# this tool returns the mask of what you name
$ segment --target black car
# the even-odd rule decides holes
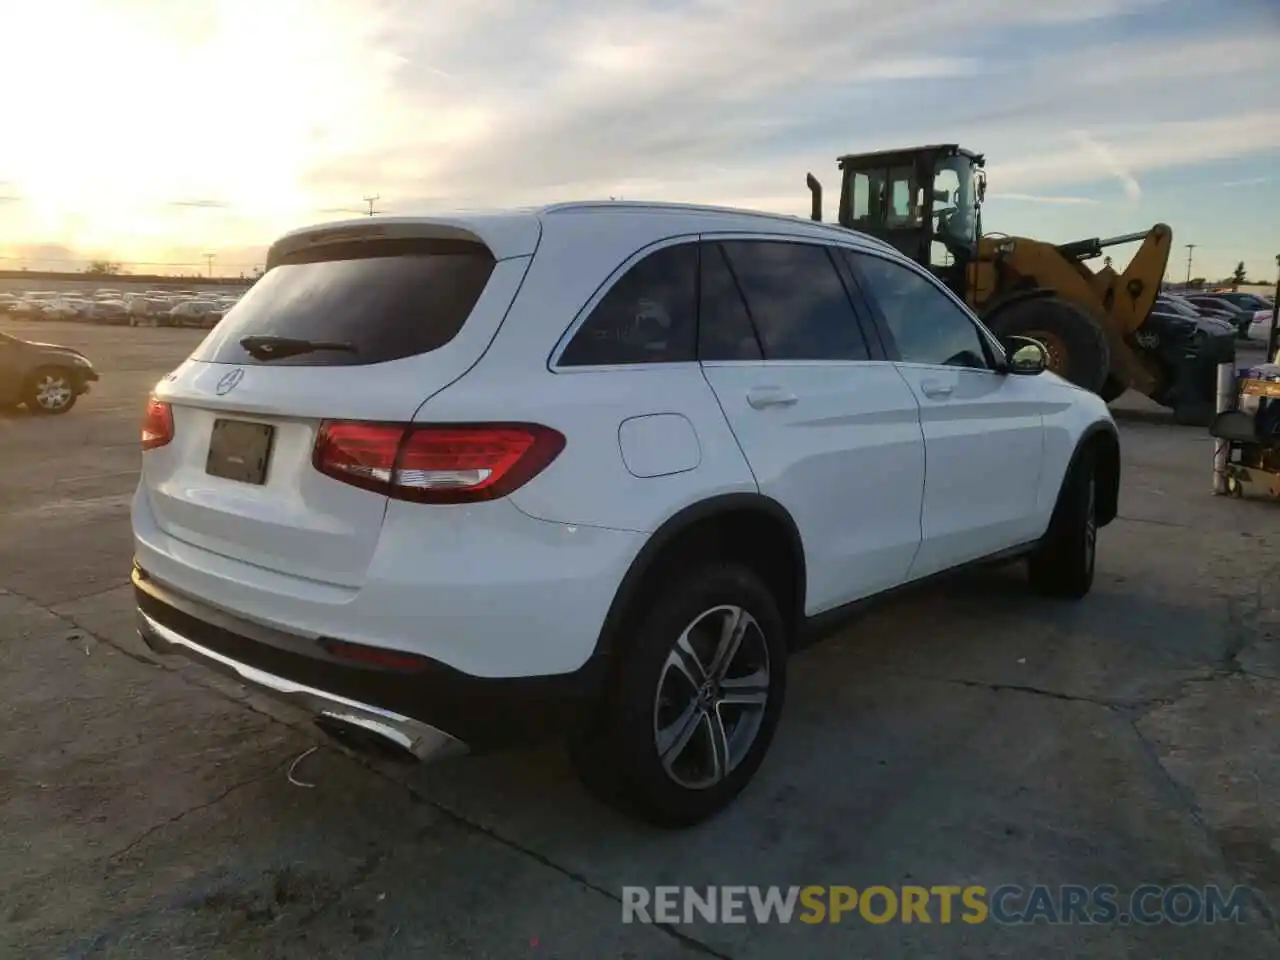
[[[65,414],[99,377],[92,364],[83,354],[71,348],[52,344],[25,341],[0,332],[0,407],[24,404],[32,414]]]
[[[1170,409],[1186,408],[1188,417],[1206,425],[1212,416],[1218,364],[1236,362],[1236,327],[1227,321],[1201,315],[1190,304],[1161,294],[1145,322],[1132,337],[1153,359],[1164,372],[1161,379],[1164,384],[1151,398]]]

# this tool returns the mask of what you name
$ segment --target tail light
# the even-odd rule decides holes
[[[144,415],[141,430],[141,442],[142,450],[151,450],[168,444],[174,438],[174,429],[171,408],[169,404],[150,396]]]
[[[566,440],[559,432],[538,424],[516,423],[408,425],[338,421],[323,421],[313,451],[313,465],[318,471],[337,480],[398,499],[422,503],[464,503],[497,499],[510,494],[546,468],[563,449]]]

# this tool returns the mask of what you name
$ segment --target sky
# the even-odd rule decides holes
[[[397,215],[611,197],[704,202],[808,215],[807,171],[825,182],[833,215],[837,154],[954,141],[986,155],[989,181],[984,229],[1056,241],[1134,232],[1164,221],[1175,231],[1169,277],[1182,280],[1191,243],[1194,275],[1221,279],[1243,260],[1252,280],[1274,280],[1280,228],[1280,0],[1074,0],[1072,4],[1003,0],[406,0],[0,0],[6,43],[0,59],[0,268],[80,269],[90,257],[126,262],[134,272],[169,263],[231,275],[251,271],[275,236],[301,225],[357,215],[376,194],[375,210]]]

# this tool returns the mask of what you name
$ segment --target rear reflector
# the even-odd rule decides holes
[[[349,484],[399,499],[422,503],[463,503],[496,499],[510,494],[546,468],[562,450],[566,441],[559,432],[540,425],[521,423],[451,424],[419,425],[326,421],[321,424],[313,452],[313,466],[323,474]]]
[[[141,450],[150,450],[167,444],[174,438],[174,429],[171,408],[169,404],[150,397],[144,414],[141,431]]]
[[[331,656],[364,665],[404,671],[419,671],[428,666],[430,661],[416,655],[380,648],[334,640],[321,640],[321,645]]]

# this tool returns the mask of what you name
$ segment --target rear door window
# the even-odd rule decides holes
[[[563,367],[683,362],[696,360],[698,249],[695,243],[681,243],[656,250],[635,263],[613,285],[598,303],[562,352],[558,365]]]
[[[763,354],[739,287],[719,245],[715,243],[704,243],[701,248],[701,264],[699,302],[699,359],[703,361],[758,361],[763,359]]]
[[[870,359],[868,348],[844,283],[825,246],[797,242],[744,240],[724,242],[722,247],[747,303],[748,311],[763,344],[765,360],[816,360],[839,361]]]
[[[275,366],[327,366],[373,364],[429,353],[447,344],[461,331],[487,284],[496,262],[489,250],[481,244],[460,241],[396,240],[336,245],[315,250],[271,268],[231,309],[191,358],[200,361],[249,365],[263,363]],[[351,349],[326,349],[265,360],[255,359],[239,342],[247,336],[269,336],[347,344]]]

